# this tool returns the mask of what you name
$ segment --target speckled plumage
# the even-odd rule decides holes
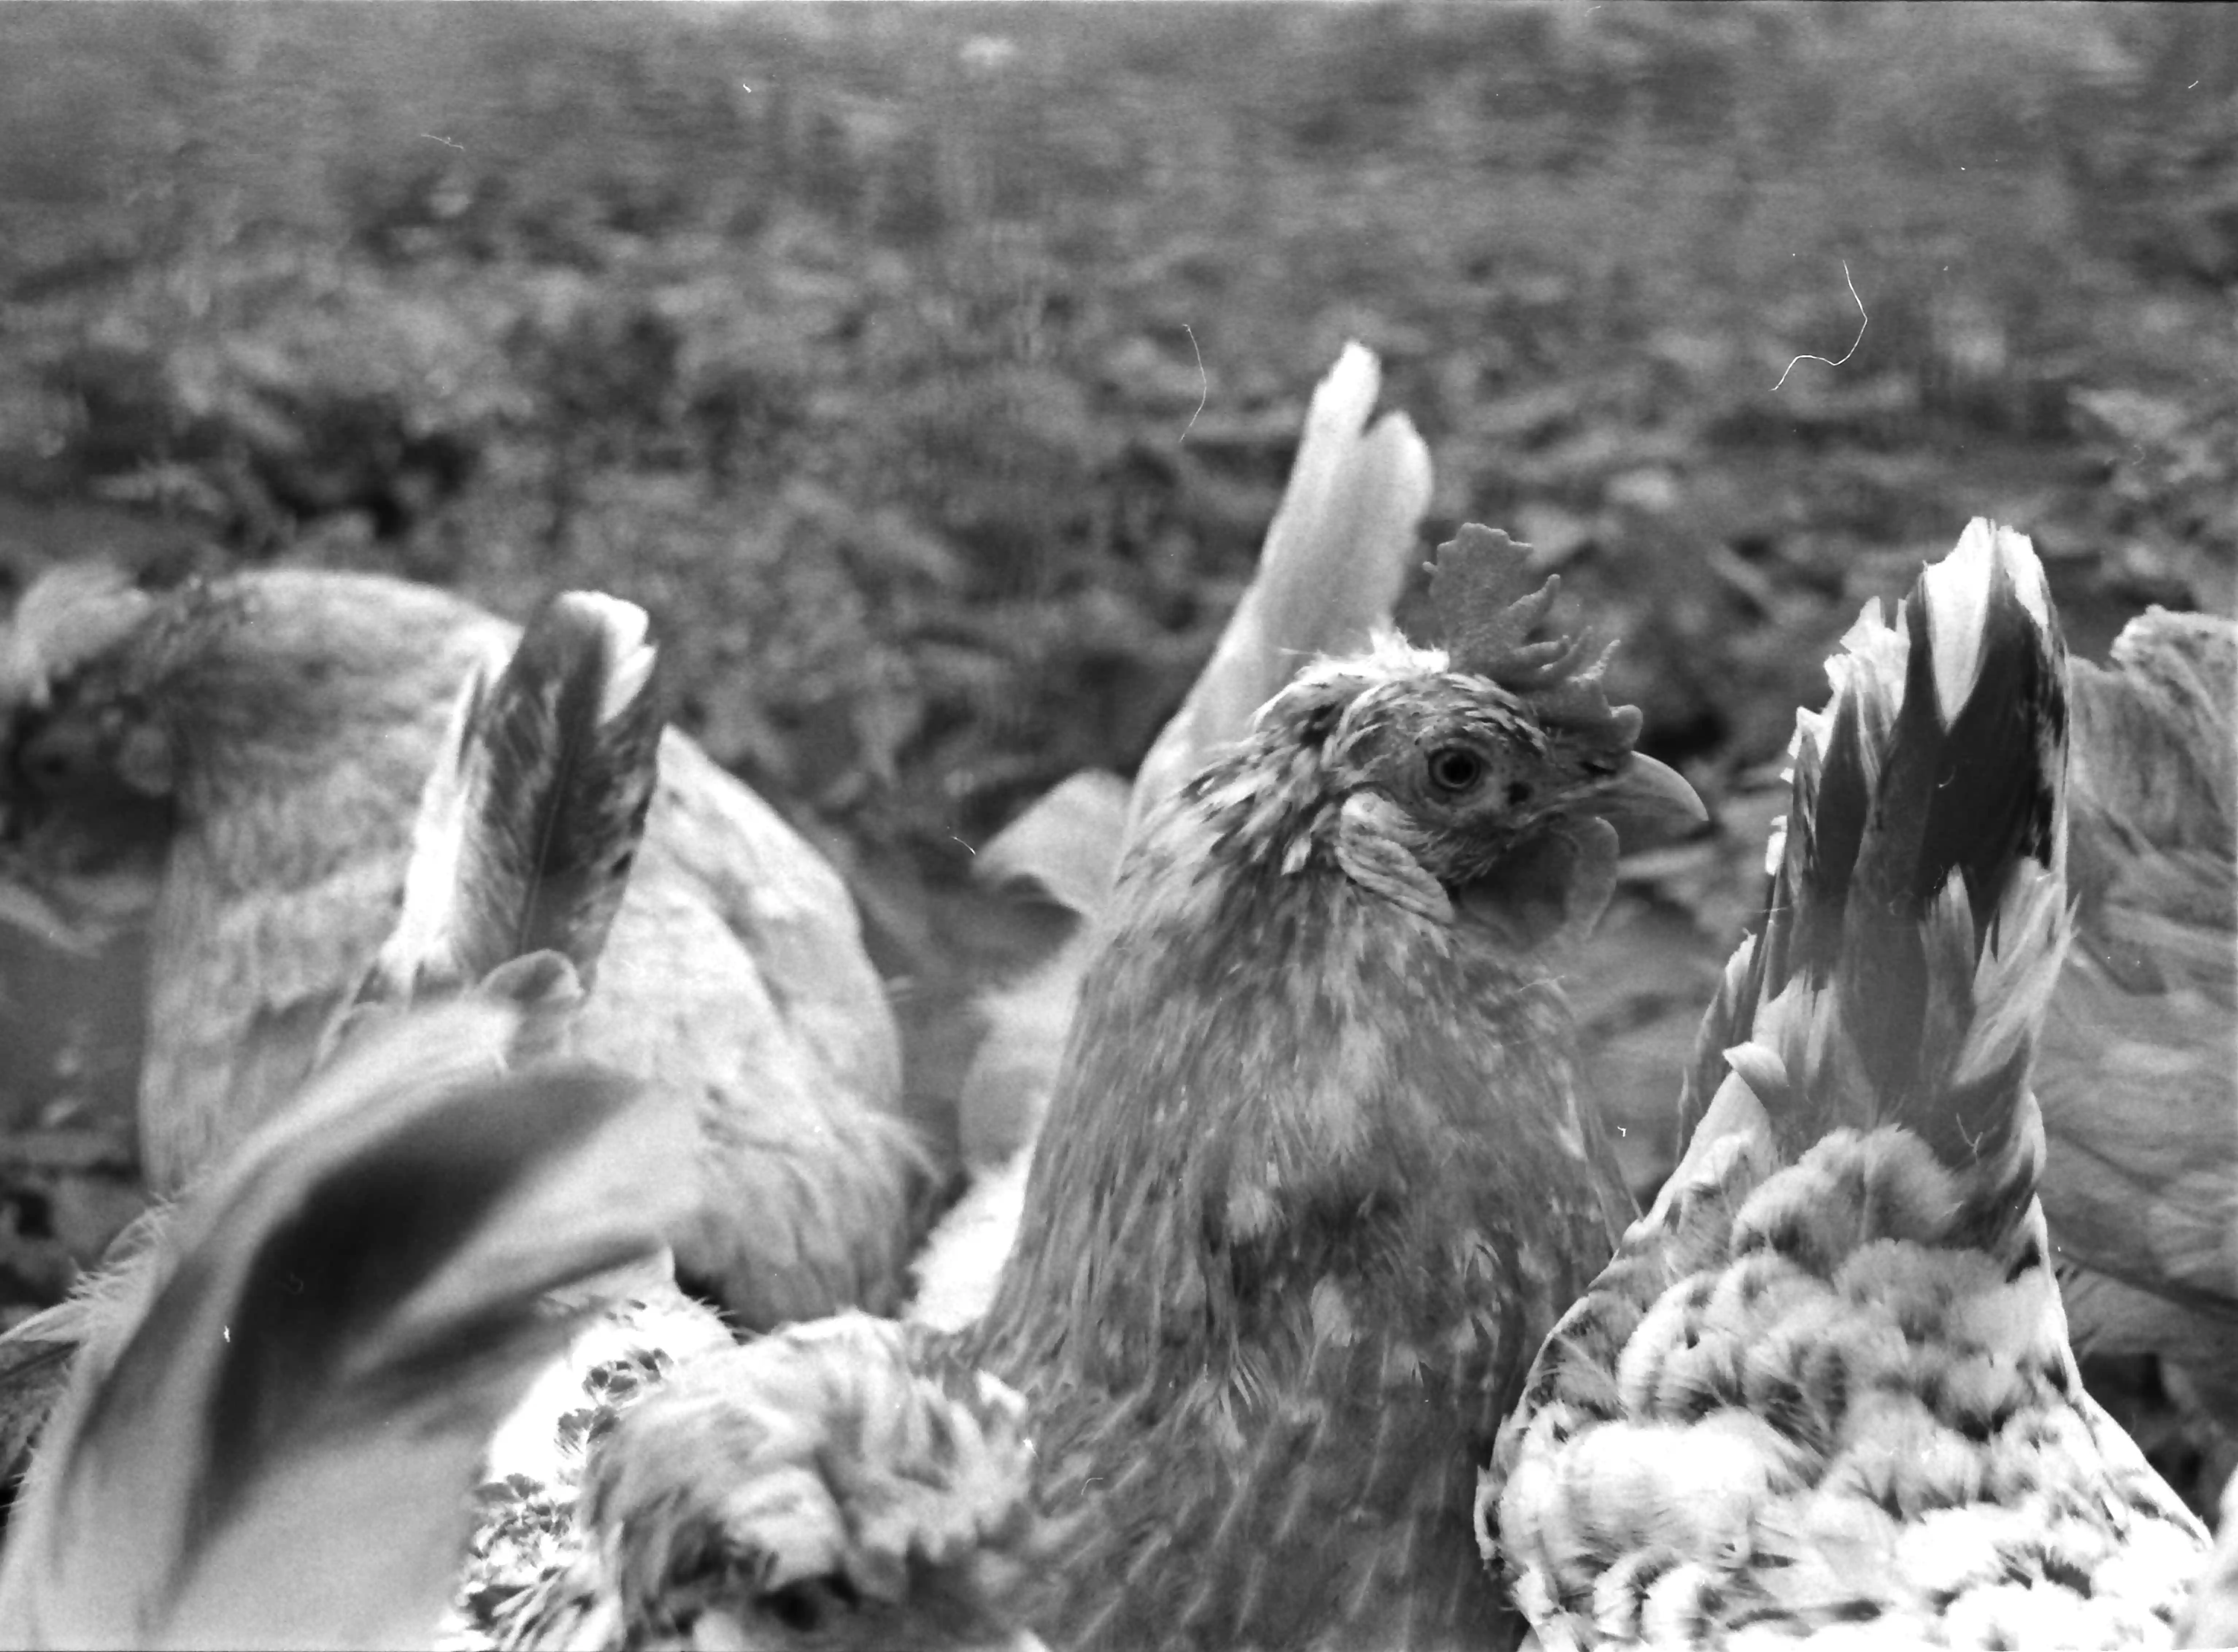
[[[1480,1535],[1546,1645],[1692,1647],[1780,1644],[2131,1645],[2163,1642],[2203,1549],[2201,1530],[2080,1385],[2036,1193],[2044,1148],[2029,1067],[2066,942],[2064,658],[2041,572],[2024,539],[1978,520],[1908,599],[1895,631],[1869,610],[1833,664],[1834,704],[1798,721],[1793,803],[1761,926],[1730,965],[1689,1088],[1707,1101],[1681,1165],[1602,1275],[1549,1337],[1481,1481]]]

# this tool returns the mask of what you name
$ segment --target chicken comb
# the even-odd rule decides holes
[[[1559,636],[1533,642],[1530,635],[1548,613],[1560,588],[1559,576],[1550,575],[1534,589],[1530,588],[1527,546],[1482,525],[1467,524],[1439,548],[1430,582],[1430,599],[1445,621],[1450,669],[1487,678],[1527,700],[1542,724],[1583,732],[1608,731],[1615,743],[1627,747],[1637,738],[1642,717],[1635,706],[1610,706],[1602,674],[1616,644],[1594,651],[1587,635]]]

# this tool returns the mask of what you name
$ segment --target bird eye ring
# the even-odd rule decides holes
[[[1459,795],[1473,790],[1484,780],[1487,768],[1481,756],[1469,748],[1455,745],[1439,748],[1429,753],[1426,763],[1428,780],[1434,790],[1448,795]]]

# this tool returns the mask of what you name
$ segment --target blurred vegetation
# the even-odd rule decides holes
[[[101,7],[0,10],[0,552],[14,573],[87,551],[201,563],[284,557],[384,567],[459,586],[516,615],[556,585],[594,582],[652,607],[680,666],[681,717],[727,762],[880,863],[942,874],[1029,796],[1081,765],[1128,769],[1180,695],[1251,565],[1312,383],[1347,335],[1371,343],[1437,454],[1434,538],[1467,517],[1517,529],[1629,643],[1619,671],[1659,752],[1717,775],[1771,757],[1854,608],[1984,510],[2020,519],[2058,563],[2086,647],[2143,599],[2228,604],[2233,559],[2231,284],[2238,271],[2233,18],[2221,8],[1230,8]]]
[[[1647,743],[1729,809],[1742,862],[1762,840],[1753,792],[1842,629],[1982,512],[2031,529],[2088,652],[2147,600],[2229,608],[2237,557],[2238,19],[2228,7],[0,7],[0,579],[88,553],[171,570],[276,558],[383,568],[456,586],[516,617],[560,585],[603,585],[651,607],[676,665],[679,718],[850,867],[889,968],[925,979],[958,944],[947,889],[1023,801],[1083,765],[1129,770],[1184,690],[1250,570],[1314,381],[1348,336],[1374,347],[1438,465],[1427,546],[1469,518],[1513,529],[1626,644],[1616,685],[1646,710]],[[1655,873],[1664,941],[1615,915],[1632,975],[1603,984],[1613,1087],[1667,1085],[1662,1032],[1624,1069],[1625,1038],[1659,1015],[1691,1024],[1738,912],[1723,866]]]

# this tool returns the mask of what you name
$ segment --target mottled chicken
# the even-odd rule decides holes
[[[1548,1338],[1481,1482],[1480,1537],[1545,1645],[1717,1647],[1785,1643],[2128,1646],[2165,1642],[2204,1553],[2202,1531],[2080,1384],[2037,1194],[2045,1146],[2030,1072],[2068,938],[2065,658],[2042,572],[2025,538],[1979,519],[1908,597],[1895,630],[1870,608],[1829,668],[1837,692],[1827,711],[1798,718],[1791,808],[1760,928],[1737,955],[1705,1026],[1690,1091],[1709,1100],[1681,1164],[1602,1274]]]
[[[1581,1288],[1628,1212],[1599,1122],[1574,1093],[1573,1035],[1544,948],[1606,898],[1616,850],[1607,810],[1699,809],[1683,781],[1632,750],[1639,713],[1607,704],[1594,658],[1569,638],[1529,642],[1553,592],[1526,594],[1520,551],[1473,527],[1441,552],[1434,592],[1452,629],[1448,649],[1416,649],[1387,634],[1364,654],[1311,665],[1260,712],[1250,734],[1147,816],[1101,926],[1013,1252],[987,1318],[958,1339],[886,1337],[883,1381],[900,1392],[964,1362],[1023,1393],[1041,1557],[1000,1597],[1010,1618],[1064,1647],[1486,1645],[1514,1631],[1469,1537],[1470,1454],[1486,1449],[1539,1337]],[[814,1581],[771,1556],[824,1552],[795,1534],[701,1512],[758,1503],[707,1472],[774,1425],[856,1450],[847,1411],[797,1382],[776,1425],[764,1388],[720,1382],[646,1396],[590,1472],[629,1493],[599,1502],[561,1621],[594,1613],[631,1642],[745,1623],[745,1644],[782,1644],[805,1589],[822,1635],[867,1609],[851,1559]],[[859,1386],[876,1343],[821,1332]]]
[[[415,804],[467,668],[504,660],[517,632],[459,598],[386,578],[314,571],[248,571],[157,596],[105,570],[70,565],[33,585],[0,639],[0,796],[9,830],[0,872],[41,895],[65,925],[141,916],[149,926],[148,1035],[140,1094],[141,1150],[151,1189],[175,1193],[290,1094],[313,1064],[323,1028],[361,979],[395,912]],[[924,1156],[899,1116],[897,1033],[840,878],[760,801],[675,732],[665,737],[647,836],[579,1032],[585,1053],[649,1081],[699,1110],[701,1146],[677,1167],[701,1196],[672,1237],[681,1269],[751,1325],[899,1299],[917,1226]]]

